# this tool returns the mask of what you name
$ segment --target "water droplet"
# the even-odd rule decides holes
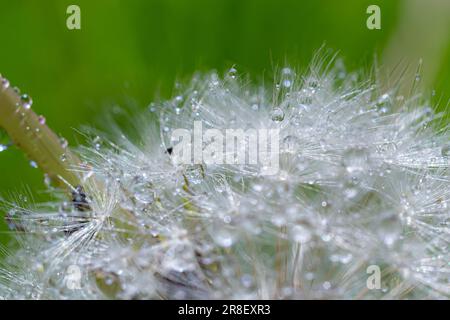
[[[8,149],[8,146],[6,145],[0,144],[0,152],[2,152]]]
[[[44,183],[48,188],[51,184],[51,179],[49,175],[45,173],[44,176]]]
[[[9,80],[0,76],[1,87],[4,89],[7,89],[10,85]]]
[[[232,79],[235,79],[237,74],[237,70],[233,67],[231,68],[230,68],[228,72],[228,76]]]
[[[450,155],[450,144],[446,144],[448,145],[443,146],[441,150],[441,155],[445,157],[449,157]]]
[[[322,201],[321,206],[323,207],[325,207],[329,204],[325,201]]]
[[[292,74],[292,70],[290,68],[286,67],[282,69],[282,75],[288,75]]]
[[[347,172],[351,174],[359,173],[364,172],[367,167],[368,157],[367,153],[364,149],[360,149],[355,148],[348,150],[344,153],[343,158],[343,163]]]
[[[68,142],[65,138],[61,137],[60,140],[61,147],[65,149],[66,147],[67,149],[68,143]]]
[[[154,202],[155,196],[151,186],[147,185],[138,185],[134,190],[134,195],[135,199],[141,203],[146,205],[150,204]]]
[[[215,241],[218,245],[222,247],[227,248],[231,247],[235,241],[236,240],[234,234],[229,230],[222,228],[218,230],[217,230],[213,233],[213,237]]]
[[[288,88],[290,88],[292,84],[291,80],[287,79],[284,79],[282,83],[283,87]]]
[[[331,287],[331,283],[327,281],[325,281],[322,285],[325,290],[329,290]]]
[[[31,98],[28,94],[24,94],[20,97],[22,104],[22,106],[26,109],[30,109],[32,105],[33,102]]]
[[[276,122],[280,122],[284,120],[284,117],[285,115],[283,110],[279,108],[275,108],[272,112],[271,116],[272,120]]]
[[[190,182],[188,183],[197,184],[201,183],[204,177],[204,170],[203,165],[197,164],[198,165],[193,165],[186,168],[185,173],[186,179]]]
[[[309,241],[310,241],[312,236],[310,231],[306,228],[305,227],[300,225],[297,225],[293,227],[291,231],[291,235],[293,240],[300,243],[305,243]]]
[[[282,146],[283,150],[289,153],[291,153],[295,152],[298,148],[299,143],[299,139],[295,136],[291,135],[289,135],[285,137],[282,142]]]
[[[60,205],[59,212],[64,215],[71,212],[72,208],[70,203],[65,201]]]
[[[149,107],[148,107],[150,112],[156,112],[156,108],[155,103],[150,103]]]
[[[29,163],[31,167],[36,168],[38,168],[38,166],[36,162],[34,161],[30,161]]]
[[[42,125],[44,125],[46,122],[46,118],[43,116],[41,114],[38,118],[39,123]]]
[[[66,155],[67,154],[63,153],[60,158],[62,162],[65,162],[67,159]]]

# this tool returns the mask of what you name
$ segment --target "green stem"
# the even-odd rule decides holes
[[[80,160],[67,147],[67,143],[62,143],[60,138],[45,124],[42,117],[39,117],[27,104],[26,97],[20,95],[8,85],[6,80],[0,76],[0,127],[4,129],[14,144],[20,149],[44,171],[50,178],[53,182],[62,187],[68,183],[73,186],[80,185],[80,180],[76,173],[70,169],[80,165]]]

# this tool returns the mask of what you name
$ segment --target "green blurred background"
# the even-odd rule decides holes
[[[50,127],[69,140],[72,145],[76,144],[76,134],[74,130],[84,124],[95,125],[102,112],[115,105],[136,104],[143,108],[156,98],[165,98],[171,95],[176,80],[186,80],[196,71],[216,69],[221,72],[235,65],[240,72],[252,74],[257,79],[271,74],[274,67],[288,63],[297,67],[306,67],[314,53],[324,42],[328,48],[339,51],[348,69],[369,69],[377,56],[381,67],[387,72],[397,65],[416,65],[420,56],[424,58],[424,86],[428,91],[435,90],[434,102],[444,109],[450,99],[450,0],[348,0],[344,1],[328,0],[276,0],[272,1],[256,0],[61,0],[0,0],[0,72],[23,91],[33,96],[35,112],[44,114]],[[43,178],[38,169],[33,169],[20,151],[12,148],[0,153],[0,195],[6,196],[29,189],[36,201],[45,199]],[[81,7],[82,30],[71,30],[66,29],[66,10],[71,3]],[[366,7],[375,3],[381,7],[381,30],[368,30],[366,26]],[[2,220],[0,224],[0,242],[7,241],[6,227]]]

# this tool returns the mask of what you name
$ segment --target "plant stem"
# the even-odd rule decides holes
[[[7,80],[0,76],[0,127],[4,129],[14,144],[20,149],[48,175],[52,182],[61,187],[67,186],[67,183],[72,186],[76,186],[80,184],[80,179],[72,169],[80,165],[80,161],[77,156],[73,154],[67,146],[45,123],[44,118],[38,116],[27,104],[23,96],[21,97],[16,90],[12,89],[8,84]]]

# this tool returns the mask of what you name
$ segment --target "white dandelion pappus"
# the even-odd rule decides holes
[[[360,83],[350,73],[344,77],[338,68],[323,67],[325,61],[318,61],[307,74],[300,75],[290,68],[282,68],[273,90],[248,84],[240,78],[234,69],[222,78],[215,73],[195,76],[188,88],[171,100],[155,105],[138,117],[134,124],[138,139],[132,140],[111,123],[114,139],[93,138],[92,146],[82,147],[78,152],[89,167],[74,168],[82,175],[93,176],[103,184],[101,188],[90,180],[80,189],[73,189],[78,200],[83,193],[81,206],[60,200],[32,210],[18,206],[11,207],[17,214],[14,219],[23,231],[16,236],[21,248],[6,259],[7,265],[0,268],[0,296],[7,298],[50,298],[193,299],[204,298],[259,299],[282,298],[357,299],[448,298],[450,294],[449,242],[450,236],[448,127],[443,128],[439,118],[421,97],[399,98],[394,90],[380,93],[376,82]],[[205,164],[181,164],[174,161],[171,131],[180,128],[191,128],[195,121],[201,121],[206,129],[280,129],[279,171],[272,175],[262,175],[257,165],[221,163]],[[382,270],[381,289],[373,291],[366,287],[366,268],[375,264]],[[81,272],[79,288],[70,290],[64,280],[69,266],[77,266]],[[152,120],[159,113],[159,130]]]

